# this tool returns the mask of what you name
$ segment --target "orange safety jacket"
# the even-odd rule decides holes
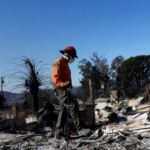
[[[66,59],[63,57],[60,58],[56,60],[55,61],[53,64],[52,73],[51,77],[54,84],[58,87],[62,87],[63,85],[66,81],[70,81],[72,83],[71,77],[71,73],[70,69],[68,65],[67,59]]]

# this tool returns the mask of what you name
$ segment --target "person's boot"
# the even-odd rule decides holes
[[[78,135],[81,136],[86,136],[92,131],[89,129],[82,128],[82,129],[78,131]]]

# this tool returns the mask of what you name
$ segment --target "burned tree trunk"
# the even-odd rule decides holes
[[[38,99],[38,93],[33,93],[32,96],[32,112],[37,112],[39,110]]]
[[[32,97],[31,103],[32,111],[33,113],[37,111],[38,111],[39,107],[38,102],[38,97],[39,87],[41,87],[50,84],[46,81],[49,80],[49,76],[48,76],[44,73],[46,72],[50,69],[48,69],[44,66],[48,64],[44,64],[40,61],[37,61],[37,57],[36,59],[30,59],[26,57],[22,57],[17,59],[18,62],[14,62],[15,66],[16,65],[18,66],[13,70],[11,71],[17,70],[8,76],[14,81],[12,82],[16,81],[15,82],[14,86],[11,87],[12,90],[18,89],[20,91],[25,88],[31,95]]]

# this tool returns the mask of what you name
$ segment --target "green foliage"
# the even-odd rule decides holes
[[[98,98],[99,94],[99,91],[101,83],[102,82],[106,83],[105,84],[105,89],[107,92],[109,85],[108,87],[110,79],[109,77],[110,73],[110,68],[108,64],[107,59],[102,56],[99,57],[97,53],[93,53],[92,58],[91,56],[90,60],[84,59],[82,59],[79,63],[78,67],[80,71],[81,76],[82,74],[82,79],[80,80],[81,86],[83,91],[82,92],[85,96],[83,100],[88,98],[89,96],[89,86],[88,79],[90,79],[92,80],[93,96],[94,99]]]
[[[111,66],[112,74],[112,78],[116,78],[117,74],[117,71],[118,69],[125,60],[123,56],[120,55],[118,56],[114,59],[112,61]]]
[[[135,87],[136,85],[137,89],[144,87],[148,82],[149,84],[150,74],[150,55],[142,55],[140,56],[130,57],[130,58],[124,61],[118,69],[117,72],[118,75],[116,79],[117,79],[117,84],[122,87],[129,91],[129,88],[131,88],[130,93],[131,93],[133,93],[128,95],[132,96],[130,95],[134,96],[133,92],[132,92],[133,86],[135,90]],[[136,91],[139,92],[138,90]],[[136,94],[135,91],[134,93]]]

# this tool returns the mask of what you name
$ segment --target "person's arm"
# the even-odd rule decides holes
[[[53,83],[58,87],[62,87],[64,83],[64,82],[61,81],[61,72],[63,71],[63,67],[62,63],[58,62],[60,61],[55,61],[53,65],[52,76]]]

